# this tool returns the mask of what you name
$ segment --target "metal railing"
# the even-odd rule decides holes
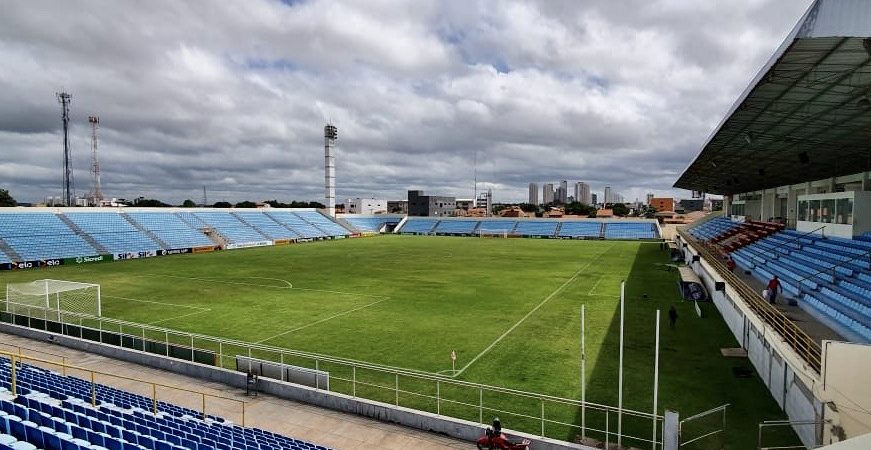
[[[726,424],[726,411],[730,404],[725,404],[694,415],[681,420],[678,427],[680,439],[679,443],[679,447],[683,447],[695,442],[720,434],[725,434]],[[720,419],[717,426],[709,427],[713,429],[701,431],[695,436],[686,436],[688,425],[696,423],[709,417],[714,417],[716,413],[720,413]]]
[[[650,413],[538,393],[465,381],[442,375],[411,369],[386,366],[350,359],[178,331],[166,328],[71,312],[62,312],[31,305],[7,304],[7,310],[11,309],[20,316],[27,316],[27,327],[49,331],[49,321],[58,321],[67,336],[84,339],[84,328],[99,331],[99,343],[110,334],[121,334],[120,347],[144,352],[146,341],[157,342],[166,353],[162,356],[170,356],[170,345],[214,354],[214,365],[236,370],[236,357],[240,356],[321,371],[329,373],[329,388],[315,384],[316,389],[333,392],[484,424],[489,422],[490,414],[500,416],[514,430],[561,440],[573,440],[577,437],[589,437],[605,442],[614,442],[617,437],[615,416],[623,415],[622,441],[653,447],[662,441],[653,442],[650,435],[651,422],[661,430],[662,416]],[[583,428],[577,416],[582,407],[588,414]],[[191,362],[195,360],[194,351],[190,351]],[[78,328],[78,335],[68,333],[76,332],[71,327]],[[285,370],[280,381],[285,381]]]
[[[764,429],[779,428],[785,427],[794,428],[798,426],[811,426],[815,427],[815,434],[817,437],[813,448],[821,444],[819,437],[821,433],[817,429],[826,423],[831,423],[831,419],[825,420],[772,420],[760,422],[758,426],[758,437],[757,450],[779,450],[804,449],[808,448],[802,443],[798,443],[789,445],[763,445],[763,433]]]
[[[794,350],[816,373],[820,373],[821,367],[821,348],[819,344],[775,307],[763,299],[741,279],[729,271],[722,260],[683,229],[678,229],[678,233],[684,241],[698,253],[703,256],[708,264],[717,272],[718,276],[730,284],[739,295],[745,304],[761,319],[784,339]]]
[[[11,394],[16,397],[21,387],[19,380],[21,369],[18,364],[27,364],[46,368],[45,366],[59,366],[63,368],[63,374],[74,372],[86,374],[84,378],[74,377],[90,382],[90,403],[92,407],[98,407],[97,398],[97,387],[106,385],[96,381],[98,375],[117,384],[124,385],[117,380],[125,381],[127,385],[123,390],[130,392],[130,382],[147,386],[149,394],[135,393],[151,400],[151,411],[156,415],[159,411],[159,402],[163,402],[176,404],[179,399],[176,394],[180,393],[193,394],[199,403],[199,408],[188,408],[199,411],[203,419],[210,415],[207,406],[207,399],[218,400],[238,405],[238,414],[224,409],[216,409],[212,415],[223,417],[241,417],[241,426],[246,426],[246,402],[237,399],[155,382],[96,370],[69,364],[65,362],[60,363],[31,356],[4,351],[0,351],[0,357],[9,359],[10,363],[11,383]],[[174,401],[163,400],[158,397],[158,388],[166,389],[173,393]]]

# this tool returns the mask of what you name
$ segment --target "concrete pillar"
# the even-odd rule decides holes
[[[724,216],[730,216],[731,214],[732,195],[724,195],[723,198],[723,210]]]

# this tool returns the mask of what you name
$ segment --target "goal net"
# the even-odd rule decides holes
[[[10,283],[6,285],[6,311],[13,314],[23,315],[50,320],[62,321],[63,313],[71,313],[100,316],[101,312],[100,285],[96,284],[58,280],[44,279],[26,283]]]
[[[477,232],[478,237],[485,238],[508,238],[508,231],[504,230],[495,230],[479,229]]]

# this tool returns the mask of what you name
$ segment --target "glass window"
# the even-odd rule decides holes
[[[821,201],[821,205],[820,212],[821,222],[826,223],[832,223],[834,219],[835,213],[834,209],[835,207],[835,199],[825,199]]]
[[[820,212],[820,200],[810,200],[808,208],[808,221],[815,222],[819,222],[820,220],[819,216]]]
[[[849,198],[843,198],[841,199],[837,199],[837,211],[836,209],[837,218],[836,223],[841,224],[852,225],[853,221],[853,199]]]
[[[801,200],[798,205],[798,209],[797,220],[802,221],[807,221],[808,219],[807,215],[808,211],[808,200]]]

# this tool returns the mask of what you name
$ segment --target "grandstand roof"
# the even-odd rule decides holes
[[[871,2],[863,0],[816,0],[737,100],[704,145],[700,153],[675,183],[675,187],[720,194],[733,194],[871,170]]]

